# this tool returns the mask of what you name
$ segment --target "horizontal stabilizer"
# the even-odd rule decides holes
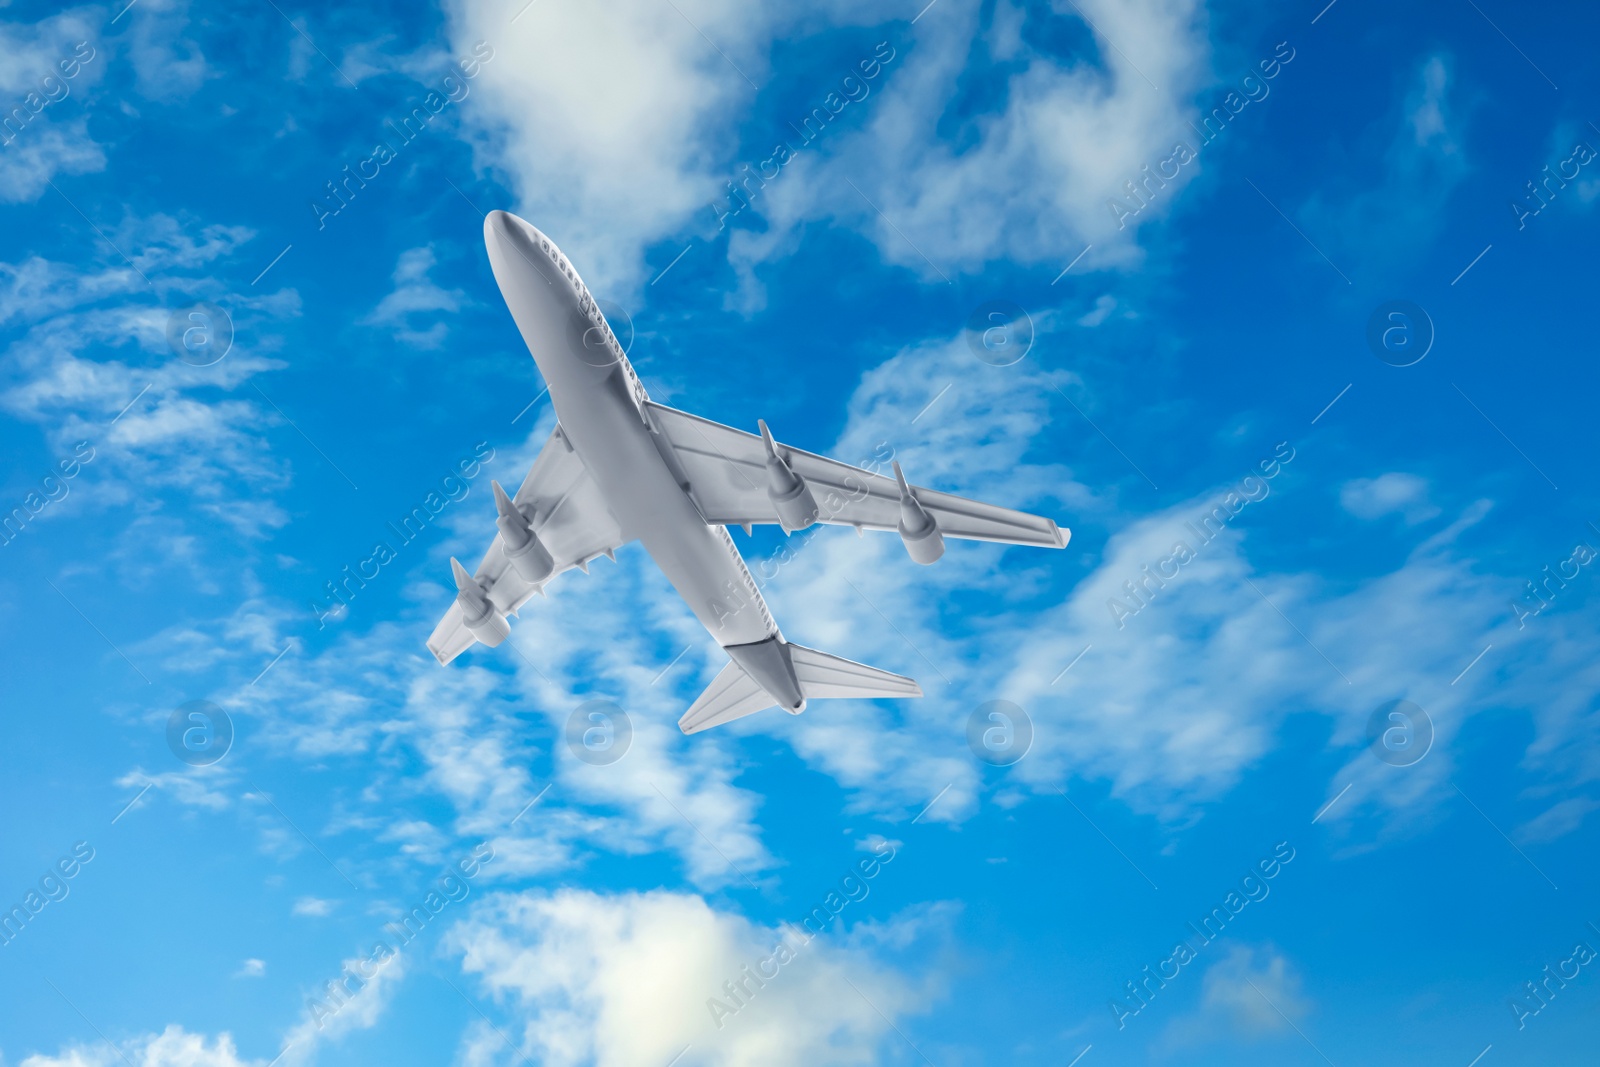
[[[849,698],[869,699],[919,697],[925,695],[918,683],[913,679],[795,644],[782,643],[781,648],[789,660],[805,700]],[[772,696],[736,662],[730,661],[678,722],[684,734],[693,734],[778,705],[779,701]]]
[[[730,661],[678,722],[681,730],[684,734],[693,734],[777,705],[776,701],[736,663]]]
[[[847,698],[889,698],[920,697],[925,694],[916,680],[791,643],[788,647],[797,680],[806,699]]]

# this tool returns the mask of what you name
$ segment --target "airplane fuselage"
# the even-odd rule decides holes
[[[725,526],[708,524],[671,462],[671,443],[651,428],[645,390],[577,273],[552,242],[529,223],[498,210],[485,219],[485,241],[496,280],[524,340],[546,382],[562,431],[604,496],[625,537],[638,540],[712,637],[726,649],[759,645],[779,637],[779,632]],[[773,693],[789,711],[805,706],[797,686],[789,693]],[[762,680],[783,689],[792,688],[781,678]]]

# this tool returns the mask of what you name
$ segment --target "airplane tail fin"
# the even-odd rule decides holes
[[[805,699],[861,698],[865,699],[919,697],[924,693],[916,680],[802,646],[785,643],[781,646]],[[680,729],[686,734],[693,734],[769,708],[779,706],[779,702],[736,662],[730,661],[679,720]]]

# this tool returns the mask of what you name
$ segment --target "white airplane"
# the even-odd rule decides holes
[[[652,402],[578,273],[550,239],[526,221],[498,209],[484,220],[490,264],[505,301],[547,385],[559,422],[513,498],[494,482],[498,533],[474,573],[451,558],[458,595],[426,643],[444,665],[477,642],[496,647],[510,634],[507,618],[558,575],[638,539],[730,661],[678,722],[684,733],[698,732],[774,706],[799,715],[809,699],[911,697],[923,695],[915,680],[785,641],[726,528],[778,523],[788,535],[818,522],[898,532],[913,561],[930,565],[943,554],[945,536],[1064,549],[1071,533],[1045,518],[909,485],[896,462],[891,478],[776,442],[763,420],[758,436]]]

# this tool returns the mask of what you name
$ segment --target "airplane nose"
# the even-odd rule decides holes
[[[485,243],[492,249],[498,244],[523,250],[527,250],[537,246],[538,238],[537,231],[526,221],[509,212],[497,209],[492,211],[485,217],[484,228]]]
[[[511,279],[537,277],[547,286],[552,284],[556,275],[551,267],[549,254],[545,249],[552,247],[546,237],[524,219],[504,210],[493,210],[485,216],[484,227],[485,245],[503,292]]]
[[[490,265],[505,302],[547,382],[570,381],[589,385],[610,370],[616,361],[605,344],[608,333],[595,327],[578,302],[576,276],[562,269],[554,244],[530,223],[505,210],[494,210],[484,217],[484,237]]]

